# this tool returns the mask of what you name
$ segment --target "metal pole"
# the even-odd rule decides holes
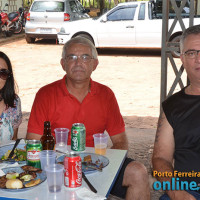
[[[169,4],[169,0],[164,0],[166,1],[162,1],[162,16],[163,14],[162,22],[162,35],[161,52],[161,84],[160,101],[160,114],[162,111],[162,102],[166,99],[167,89],[167,56],[166,52],[167,48],[166,44],[168,31],[168,22]]]

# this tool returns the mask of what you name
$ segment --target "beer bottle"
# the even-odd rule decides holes
[[[45,121],[44,124],[44,130],[43,135],[40,140],[43,148],[43,150],[54,150],[55,140],[53,136],[51,134],[51,126],[49,121]]]

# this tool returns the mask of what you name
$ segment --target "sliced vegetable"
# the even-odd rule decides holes
[[[31,181],[29,180],[33,179],[33,176],[28,174],[23,176],[19,179],[23,179],[26,183],[26,181]]]
[[[7,179],[17,179],[15,178],[19,177],[19,173],[7,173],[6,176]]]

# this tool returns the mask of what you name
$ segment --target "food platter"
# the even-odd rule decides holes
[[[82,160],[82,162],[83,162],[84,160],[84,156],[85,157],[89,155],[91,156],[92,162],[93,163],[95,163],[97,167],[101,165],[102,165],[102,168],[105,168],[109,163],[109,159],[107,157],[100,155],[92,153],[88,153],[84,152],[85,153],[81,153],[79,154]],[[82,171],[86,174],[88,174],[93,173],[98,171],[98,170],[90,168],[84,165],[83,164],[83,163],[82,164]],[[64,161],[64,157],[67,155],[63,155],[57,158],[57,162],[59,162],[59,163]]]
[[[12,150],[12,149],[14,145],[15,144],[10,144],[8,145],[7,145],[0,147],[0,161],[6,162],[10,162],[11,161],[7,161],[1,160],[2,156],[7,152],[9,151],[7,150]],[[24,149],[25,151],[26,144],[17,144],[19,145],[15,148],[18,149]],[[26,161],[16,161],[20,164],[26,164]]]
[[[37,173],[36,171],[37,177],[34,179],[40,179],[40,183],[34,186],[30,187],[26,187],[19,189],[14,189],[0,188],[0,190],[2,190],[10,192],[19,192],[26,191],[28,190],[36,187],[46,180],[46,174],[45,172]],[[25,171],[20,167],[9,167],[7,168],[3,168],[2,170],[5,174],[10,173],[11,173],[15,172],[20,174],[21,173]],[[29,182],[30,182],[29,180],[28,182],[24,182],[23,185],[24,185]]]

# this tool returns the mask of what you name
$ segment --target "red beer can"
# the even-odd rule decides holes
[[[66,187],[73,188],[80,187],[82,184],[82,167],[81,158],[78,154],[71,152],[72,153],[68,153],[64,159],[64,167],[65,171],[64,176],[64,184]]]

